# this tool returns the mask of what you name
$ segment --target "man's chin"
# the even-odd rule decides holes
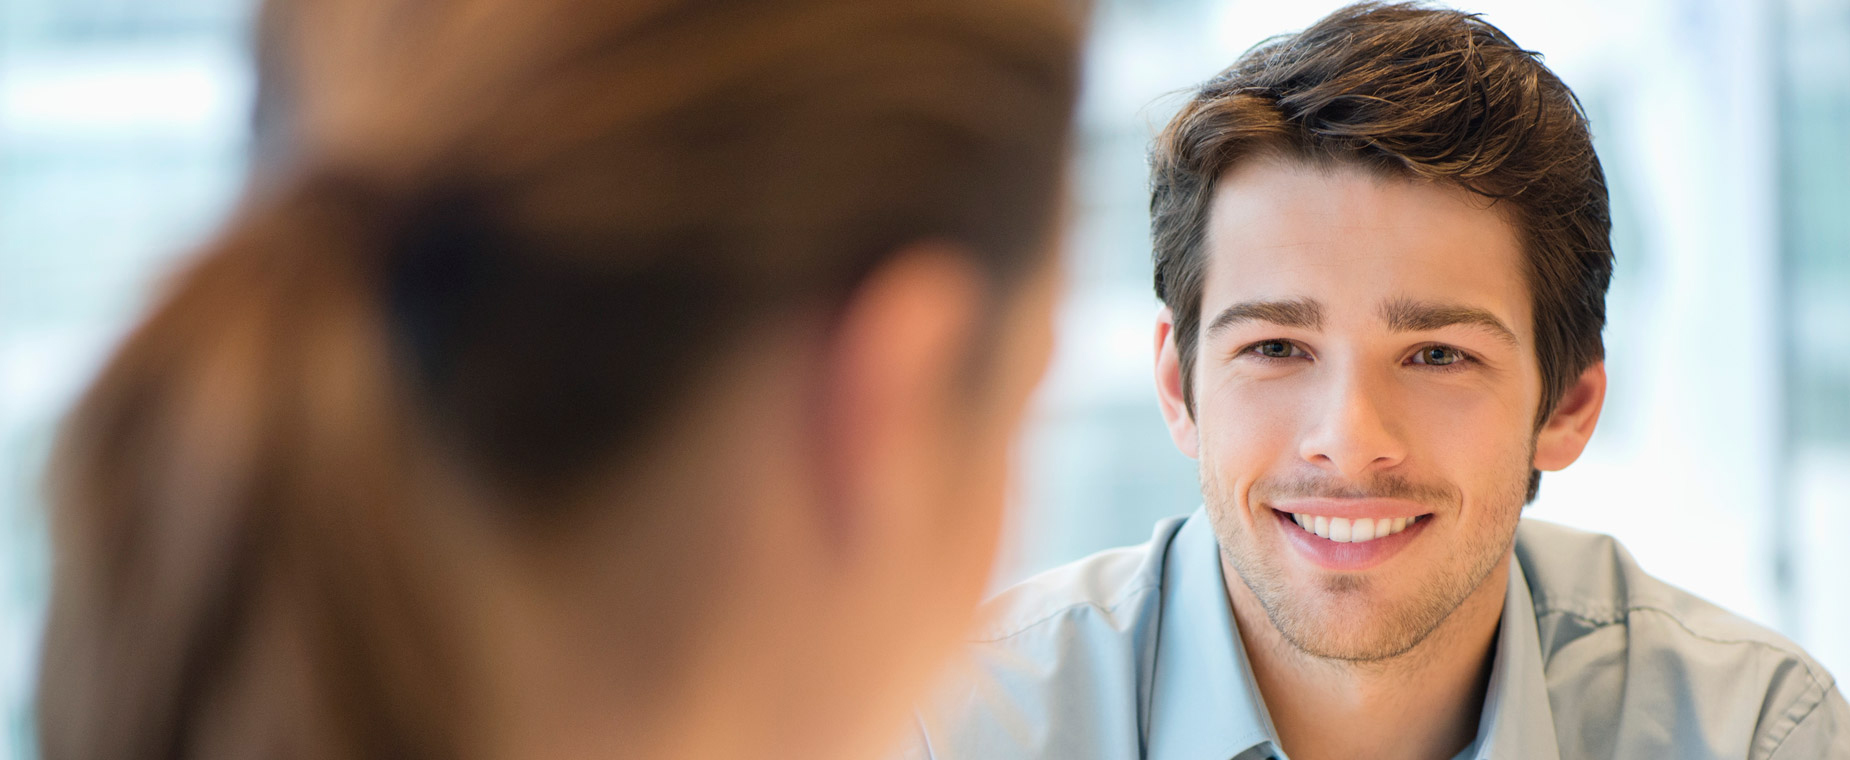
[[[1390,636],[1361,637],[1349,632],[1331,633],[1327,628],[1317,634],[1305,635],[1284,634],[1286,638],[1298,649],[1306,654],[1319,659],[1358,663],[1383,662],[1401,656],[1414,649],[1425,638],[1425,634],[1407,635],[1403,632],[1396,632]]]
[[[1346,586],[1340,591],[1324,588],[1306,591],[1296,599],[1315,601],[1276,608],[1263,604],[1272,623],[1282,636],[1300,651],[1317,658],[1353,662],[1370,662],[1391,659],[1410,651],[1429,636],[1444,616],[1434,616],[1407,600],[1395,602],[1369,596],[1366,579],[1344,577],[1331,582]]]

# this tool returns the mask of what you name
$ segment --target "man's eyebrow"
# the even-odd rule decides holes
[[[1388,324],[1390,330],[1398,332],[1430,331],[1453,325],[1466,325],[1484,328],[1512,346],[1520,345],[1515,332],[1490,312],[1481,308],[1450,304],[1424,302],[1407,299],[1394,299],[1383,303],[1379,314]]]
[[[1219,313],[1209,324],[1204,335],[1210,338],[1217,333],[1236,324],[1252,321],[1265,322],[1284,327],[1315,330],[1321,328],[1323,320],[1323,311],[1320,303],[1311,299],[1294,299],[1277,301],[1244,301],[1228,307]]]

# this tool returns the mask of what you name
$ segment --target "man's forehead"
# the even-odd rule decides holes
[[[1515,329],[1527,322],[1529,303],[1520,245],[1509,220],[1464,190],[1439,183],[1408,181],[1354,169],[1308,167],[1270,159],[1229,172],[1217,188],[1203,243],[1204,265],[1203,320],[1234,304],[1316,302],[1323,314],[1392,318],[1397,303],[1482,310]]]
[[[1375,171],[1344,165],[1323,166],[1269,157],[1238,165],[1217,181],[1207,220],[1205,241],[1212,249],[1231,242],[1251,251],[1300,247],[1329,247],[1329,253],[1362,252],[1408,242],[1410,251],[1451,242],[1469,242],[1479,247],[1518,248],[1517,229],[1500,206],[1453,183],[1384,175]]]

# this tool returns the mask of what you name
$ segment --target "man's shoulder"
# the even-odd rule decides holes
[[[944,758],[1031,757],[1090,758],[1136,757],[1140,746],[1138,718],[1161,602],[1165,560],[1183,518],[1159,522],[1151,539],[1143,544],[1104,551],[1041,573],[1008,588],[983,604],[964,665],[920,712],[918,748],[913,756]]]
[[[973,634],[973,643],[1005,643],[1037,629],[1081,626],[1129,632],[1148,611],[1145,604],[1159,592],[1168,544],[1185,519],[1176,517],[1159,522],[1149,542],[1106,550],[1037,574],[1010,587],[983,603],[978,612],[979,622]]]
[[[1630,743],[1653,733],[1623,730],[1624,716],[1650,716],[1649,720],[1700,721],[1709,732],[1738,733],[1749,758],[1770,756],[1801,728],[1843,732],[1842,697],[1830,673],[1788,638],[1646,573],[1615,538],[1525,518],[1518,531],[1515,552],[1531,590],[1550,695],[1564,752],[1577,745],[1591,756],[1619,756],[1658,749]]]
[[[1780,634],[1645,572],[1620,542],[1610,536],[1524,518],[1517,534],[1516,555],[1526,575],[1544,640],[1544,651],[1551,650],[1550,627],[1559,628],[1557,644],[1568,643],[1573,635],[1615,625],[1628,626],[1647,621],[1673,623],[1663,644],[1673,646],[1693,641],[1740,644],[1749,649],[1764,649],[1799,662],[1825,680],[1830,676],[1799,646]]]

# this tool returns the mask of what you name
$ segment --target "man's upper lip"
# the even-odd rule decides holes
[[[1304,498],[1271,502],[1267,505],[1276,510],[1289,513],[1350,519],[1369,518],[1373,519],[1411,517],[1430,514],[1432,510],[1417,502],[1395,499],[1342,499]]]

